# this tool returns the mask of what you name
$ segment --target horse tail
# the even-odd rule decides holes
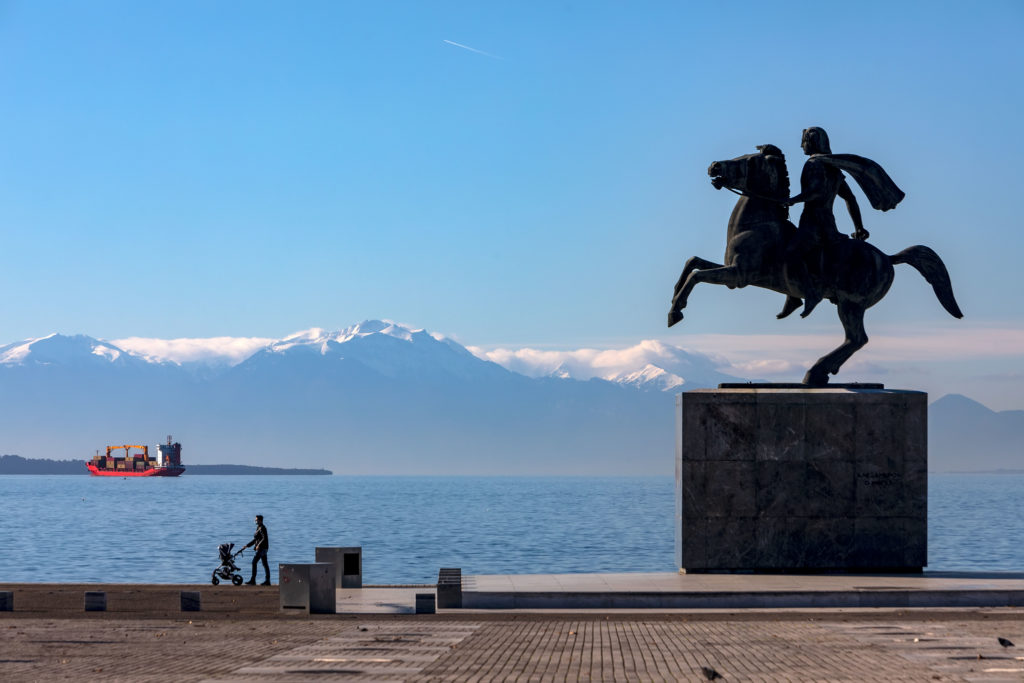
[[[954,296],[948,271],[938,254],[928,247],[919,245],[909,247],[890,257],[893,264],[907,263],[916,269],[932,287],[939,301],[946,311],[956,318],[964,317]]]

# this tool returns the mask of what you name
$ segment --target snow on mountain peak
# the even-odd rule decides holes
[[[425,331],[421,329],[415,329],[387,320],[367,320],[349,327],[338,333],[337,341],[341,342],[357,337],[363,337],[375,334],[380,334],[397,338],[406,341],[410,341],[413,335]]]
[[[121,355],[121,351],[110,346],[102,345],[95,345],[92,350],[93,354],[107,359],[111,361],[117,360]]]
[[[316,327],[294,333],[280,340],[269,342],[268,349],[272,351],[279,352],[298,346],[321,345],[326,341],[327,334],[323,328]]]
[[[572,379],[572,373],[565,363],[562,363],[547,373],[547,377],[559,379]]]
[[[23,363],[31,352],[33,343],[47,337],[37,339],[31,339],[13,343],[0,348],[0,364],[14,365]]]
[[[270,343],[267,348],[273,352],[282,352],[298,346],[314,348],[322,355],[330,352],[332,344],[343,344],[352,340],[377,335],[382,335],[406,341],[412,341],[414,335],[424,332],[420,329],[413,329],[392,321],[382,320],[368,320],[336,331],[328,331],[323,328],[317,327],[294,333],[281,340]]]
[[[619,349],[603,349],[585,348],[573,350],[519,349],[497,349],[486,351],[473,347],[469,349],[480,357],[493,361],[515,372],[532,377],[549,377],[568,378],[585,381],[594,378],[668,392],[684,383],[693,387],[715,386],[720,382],[731,382],[740,380],[719,370],[725,363],[719,358],[669,345],[657,340],[644,340],[635,345]]]
[[[47,365],[52,364],[63,365],[73,363],[77,360],[95,357],[111,362],[117,361],[122,355],[122,350],[114,346],[84,335],[76,335],[68,336],[55,333],[43,337],[25,340],[0,347],[0,365],[22,365],[28,363]]]
[[[634,386],[638,388],[649,389],[656,389],[662,391],[668,391],[685,384],[685,379],[652,364],[648,363],[642,369],[631,372],[623,372],[607,377],[608,380],[621,384]]]

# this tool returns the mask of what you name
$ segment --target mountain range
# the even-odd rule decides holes
[[[705,355],[653,342],[632,357],[636,367],[568,362],[529,376],[481,358],[454,340],[387,321],[368,321],[335,332],[316,328],[278,340],[259,340],[250,353],[185,361],[144,348],[138,340],[117,343],[80,335],[54,335],[0,346],[0,451],[33,458],[86,458],[108,445],[127,443],[155,444],[170,432],[182,445],[186,464],[228,463],[283,467],[324,467],[338,474],[441,474],[576,475],[671,474],[674,466],[674,394],[682,390],[745,380],[718,371],[718,363]],[[932,469],[1024,468],[1016,459],[1024,429],[1024,412],[995,413],[963,397],[945,397],[932,406]],[[985,458],[964,457],[980,447],[988,454]]]

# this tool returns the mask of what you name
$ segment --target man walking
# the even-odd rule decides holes
[[[243,549],[251,546],[255,546],[255,554],[252,560],[252,570],[250,579],[248,585],[256,585],[257,566],[258,562],[262,560],[262,564],[265,572],[265,580],[261,585],[267,586],[271,585],[269,567],[267,557],[267,552],[269,548],[269,542],[267,530],[263,523],[263,515],[256,515],[255,520],[257,527],[253,540],[246,544]]]

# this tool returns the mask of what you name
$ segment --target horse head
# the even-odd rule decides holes
[[[712,179],[713,186],[717,189],[726,187],[755,198],[785,202],[789,197],[789,178],[784,155],[778,147],[770,144],[756,146],[759,152],[738,157],[733,159],[712,162],[708,169],[708,174]]]

